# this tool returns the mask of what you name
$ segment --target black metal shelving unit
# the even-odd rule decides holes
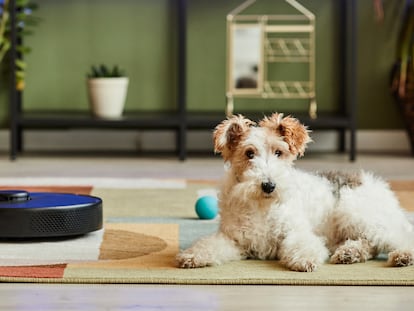
[[[65,128],[102,128],[125,129],[168,129],[176,131],[176,151],[179,159],[184,161],[187,157],[186,137],[188,129],[212,129],[225,118],[224,111],[224,95],[223,99],[223,111],[215,112],[188,112],[186,108],[186,22],[186,0],[176,0],[177,26],[177,111],[158,113],[125,113],[125,117],[115,120],[101,119],[95,118],[87,114],[66,112],[43,112],[29,113],[22,110],[22,93],[16,90],[15,81],[15,71],[11,69],[10,96],[10,158],[15,159],[23,150],[23,129]],[[330,129],[337,130],[341,137],[338,149],[343,152],[346,150],[346,132],[349,131],[349,157],[352,162],[356,157],[356,37],[356,0],[338,0],[339,9],[341,16],[338,24],[340,28],[339,35],[340,51],[343,51],[341,66],[341,71],[338,76],[340,87],[340,97],[339,108],[336,113],[322,114],[315,119],[295,114],[298,118],[312,129]],[[15,0],[10,0],[11,36],[11,68],[15,67],[15,60],[19,57],[16,47],[18,40],[16,20],[17,9]],[[263,113],[249,114],[250,118],[259,119],[263,117]]]
[[[10,97],[10,158],[15,159],[24,150],[23,133],[23,129],[67,128],[103,128],[126,129],[170,129],[176,131],[176,152],[180,160],[186,159],[186,102],[186,0],[175,0],[177,27],[177,92],[176,103],[177,109],[169,112],[151,113],[142,112],[138,113],[130,113],[126,112],[122,118],[118,119],[104,119],[96,118],[86,113],[62,111],[49,111],[27,112],[23,111],[22,106],[22,93],[16,89],[15,82],[16,78],[13,69],[11,74]],[[20,57],[15,49],[19,39],[17,34],[16,15],[17,9],[15,0],[10,0],[11,39],[12,43],[11,54],[11,68],[14,68],[16,58]]]

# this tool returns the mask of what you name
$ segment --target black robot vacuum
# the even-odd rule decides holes
[[[41,238],[66,237],[82,235],[102,228],[102,199],[87,195],[83,195],[63,193],[29,192],[22,190],[0,190],[0,238],[17,238],[22,239]]]

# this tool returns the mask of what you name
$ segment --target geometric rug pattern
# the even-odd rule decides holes
[[[123,180],[123,183],[112,186],[113,180],[65,180],[43,180],[27,179],[22,182],[0,178],[0,189],[21,189],[32,191],[66,192],[95,195],[103,199],[104,229],[79,237],[63,239],[22,241],[0,240],[0,282],[83,283],[221,284],[259,284],[306,285],[414,285],[414,267],[400,268],[386,268],[386,257],[382,256],[366,263],[350,265],[338,265],[324,264],[317,272],[311,273],[292,272],[284,268],[276,261],[260,261],[252,260],[233,262],[221,266],[198,269],[179,269],[175,267],[174,259],[179,249],[188,247],[194,240],[217,230],[218,220],[199,220],[194,212],[194,203],[199,195],[215,193],[217,181],[189,180]],[[407,216],[412,217],[414,210],[414,181],[391,181],[391,185],[402,205],[407,211]]]

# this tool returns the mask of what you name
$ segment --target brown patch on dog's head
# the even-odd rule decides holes
[[[216,127],[213,134],[214,150],[217,153],[221,153],[222,157],[227,161],[231,156],[234,151],[242,140],[248,135],[251,126],[255,125],[255,123],[241,115],[233,116],[225,120]]]
[[[284,117],[283,118],[283,114],[275,113],[269,117],[265,117],[259,122],[259,126],[268,128],[270,130],[283,138],[283,139],[289,146],[289,150],[293,155],[298,156],[303,156],[303,155],[308,143],[312,141],[309,134],[307,127],[300,123],[297,119],[290,116]]]

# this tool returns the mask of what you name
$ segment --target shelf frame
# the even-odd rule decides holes
[[[16,89],[16,78],[14,70],[10,70],[9,122],[10,132],[10,159],[15,160],[23,150],[23,130],[28,129],[63,128],[95,128],[134,129],[170,129],[176,132],[176,149],[179,160],[186,160],[187,154],[186,137],[188,130],[212,129],[226,117],[224,111],[206,112],[187,112],[186,65],[187,54],[186,37],[186,11],[187,5],[186,0],[175,0],[177,7],[177,96],[177,110],[172,112],[154,113],[131,113],[127,112],[123,118],[116,120],[96,119],[86,112],[81,113],[59,112],[43,112],[33,113],[22,110],[22,93]],[[339,85],[339,104],[338,111],[325,114],[321,112],[315,120],[306,115],[291,113],[312,129],[331,130],[337,130],[340,136],[339,145],[339,151],[345,152],[347,143],[346,137],[349,136],[349,159],[354,162],[356,158],[356,126],[357,88],[357,55],[356,51],[357,33],[357,21],[356,0],[336,0],[340,14],[339,23],[340,27],[339,32],[340,51],[342,51],[340,69],[338,73]],[[20,56],[16,49],[19,38],[17,34],[16,17],[17,8],[15,0],[10,0],[11,41],[10,58],[10,68],[15,68],[15,62]],[[246,112],[246,116],[257,120],[263,118],[264,112]],[[285,115],[290,113],[286,110]]]

